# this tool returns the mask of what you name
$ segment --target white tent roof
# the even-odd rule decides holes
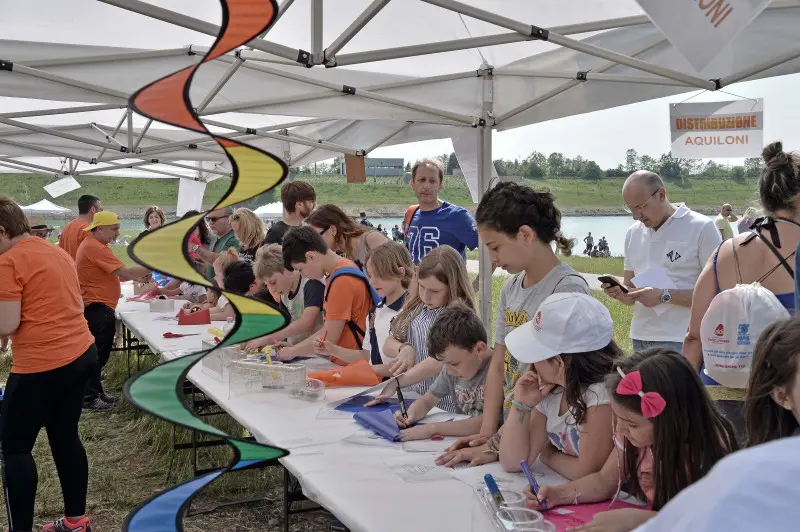
[[[269,203],[257,208],[254,212],[257,215],[262,218],[279,218],[283,216],[283,207],[282,202],[278,201],[278,202]]]
[[[27,206],[22,206],[21,208],[24,212],[34,214],[42,214],[65,213],[72,212],[69,208],[62,207],[55,204],[44,198],[43,200]]]
[[[283,0],[281,19],[264,38],[251,41],[250,46],[204,66],[195,77],[191,95],[208,126],[275,152],[294,167],[348,153],[367,153],[381,146],[455,136],[474,125],[501,130],[698,89],[714,90],[742,80],[800,72],[800,51],[796,46],[796,29],[800,21],[800,0],[775,1],[704,70],[697,72],[646,17],[634,0],[573,0],[567,10],[559,0],[474,0],[464,3],[451,0],[325,0]],[[158,6],[136,0],[75,0],[67,10],[82,13],[81,24],[70,25],[64,4],[50,0],[31,0],[0,21],[1,34],[10,39],[24,37],[26,24],[52,27],[52,39],[58,43],[0,39],[0,58],[13,63],[0,72],[0,97],[30,98],[78,105],[83,112],[20,112],[0,114],[0,165],[59,173],[97,173],[131,166],[177,177],[195,169],[189,161],[212,161],[223,166],[204,169],[206,180],[228,173],[221,149],[192,133],[148,124],[136,117],[126,120],[126,97],[149,81],[198,61],[215,34],[220,10],[216,0],[161,0]],[[28,157],[57,157],[69,160],[68,166],[32,165]],[[536,27],[548,28],[547,41],[530,37]],[[84,29],[95,18],[103,21],[88,32]],[[345,94],[345,87],[355,88],[355,94]],[[135,48],[146,42],[151,48]]]

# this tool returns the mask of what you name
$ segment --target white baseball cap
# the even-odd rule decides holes
[[[557,293],[544,300],[530,321],[518,327],[506,336],[506,347],[511,355],[520,362],[527,363],[540,362],[564,353],[577,353],[595,351],[605,347],[611,342],[613,333],[613,322],[607,308],[594,297],[579,293]]]

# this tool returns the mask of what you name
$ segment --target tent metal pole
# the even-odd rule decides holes
[[[151,50],[114,54],[96,55],[76,57],[71,57],[55,59],[44,59],[28,61],[23,61],[22,64],[34,68],[45,68],[50,67],[113,61],[124,61],[155,58],[171,57],[184,55],[188,55],[189,51],[188,47],[167,49]]]
[[[311,0],[310,5],[310,22],[311,26],[310,31],[310,47],[312,55],[314,59],[314,64],[320,64],[323,59],[323,50],[324,46],[323,39],[324,9],[323,4],[323,0]]]
[[[531,35],[512,32],[485,36],[451,40],[447,41],[374,50],[345,54],[335,57],[335,66],[342,66],[439,53],[475,48],[492,46],[537,39]],[[632,16],[593,22],[555,27],[550,30],[565,35],[598,31],[650,23],[648,16]]]
[[[375,93],[368,90],[315,79],[289,72],[268,67],[263,65],[259,65],[259,70],[267,73],[303,83],[327,89],[338,91],[344,94],[360,97],[405,108],[423,112],[450,119],[465,124],[472,125],[474,121],[473,117],[423,105]]]
[[[478,144],[477,148],[478,160],[478,201],[488,189],[492,178],[492,128],[490,120],[493,114],[493,104],[494,96],[493,77],[491,70],[487,68],[483,72],[482,94],[482,116],[484,123],[478,126]],[[492,277],[493,273],[488,248],[479,242],[479,307],[480,315],[485,326],[489,331],[493,330],[492,325],[494,317],[492,313]]]
[[[68,133],[26,123],[17,121],[12,119],[0,118],[0,123],[32,131],[70,140],[77,142],[103,147],[107,147],[108,146],[107,142],[99,141],[89,138],[79,136]]]
[[[65,171],[39,165],[25,161],[21,161],[17,160],[12,157],[0,156],[0,161],[6,161],[5,165],[7,166],[12,163],[21,167],[27,167],[51,173],[57,174],[61,174],[66,175]]]
[[[209,120],[204,120],[204,123],[218,127],[241,132],[253,134],[267,138],[314,147],[317,147],[349,154],[353,155],[357,155],[358,151],[341,145],[335,144],[319,139],[315,139],[301,135],[296,134],[286,130],[279,133],[273,133],[267,132],[254,128],[247,128],[227,123]]]
[[[69,86],[120,99],[127,101],[129,95],[120,91],[92,84],[86,83],[69,78],[52,74],[20,64],[14,63],[11,71],[17,73]]]
[[[11,130],[6,130],[0,131],[0,137],[7,137],[23,135],[28,135],[31,133],[27,130],[21,129],[15,129]],[[82,129],[90,126],[90,124],[74,124],[76,125],[60,126],[54,126],[50,129],[58,131],[69,131]]]
[[[342,92],[341,88],[310,92],[305,94],[247,102],[242,102],[215,106],[200,114],[209,115],[267,106],[301,102],[310,100],[348,96]],[[417,86],[430,83],[477,77],[477,71],[472,70],[464,72],[421,78],[417,78],[396,82],[364,87],[363,90],[376,91]]]
[[[0,114],[0,117],[7,118],[21,118],[67,114],[89,112],[125,108],[125,105],[111,104],[96,105],[73,107],[36,110],[5,113]]]
[[[201,113],[216,96],[242,65],[245,61],[240,57],[236,57],[235,61],[230,64],[229,67],[212,88],[197,107],[195,112]]]
[[[275,17],[275,22],[274,20],[273,26],[277,23],[280,18],[284,15],[289,8],[294,2],[294,0],[284,0],[279,6],[278,12]]]
[[[123,144],[110,135],[96,124],[93,123],[89,126],[93,129],[97,131],[105,137],[108,143],[113,143],[119,146],[123,146]]]
[[[65,152],[59,151],[44,147],[35,145],[28,143],[11,140],[4,137],[0,139],[0,144],[7,144],[9,145],[27,149],[40,153],[47,154],[47,156],[66,157],[70,157],[76,160],[86,162],[90,162],[88,159]]]
[[[133,153],[133,141],[134,143],[133,134],[133,111],[129,108],[127,112],[127,149],[129,153]]]
[[[91,168],[87,170],[75,173],[75,175],[84,175],[101,173],[115,170],[132,168],[146,165],[157,164],[149,160],[143,160],[141,161],[124,164],[117,164],[105,166],[101,168],[99,167]]]
[[[218,25],[194,18],[166,9],[155,6],[139,0],[98,0],[101,2],[172,24],[214,37],[218,35],[220,29]],[[301,54],[299,50],[295,49],[259,38],[246,42],[247,46],[296,62]]]
[[[153,122],[153,119],[148,119],[148,120],[135,141],[133,147],[132,151],[136,151],[146,134]]]
[[[724,87],[740,81],[746,80],[752,76],[784,63],[795,59],[800,56],[800,48],[796,48],[774,58],[752,66],[748,68],[724,77],[719,80],[720,87]]]
[[[74,160],[71,158],[69,158],[68,161],[69,175],[74,175],[74,169],[75,171],[74,164]]]
[[[195,170],[198,168],[192,166],[169,161],[159,161],[158,164],[191,170]],[[203,169],[208,174],[217,174],[223,176],[230,177],[230,172],[223,171],[211,169]]]
[[[139,170],[156,174],[185,179],[190,178],[188,176],[175,173],[168,172],[161,170],[154,170],[149,168],[139,167]]]
[[[652,74],[683,82],[695,87],[711,90],[716,90],[716,84],[712,81],[703,79],[670,69],[657,66],[637,59],[550,31],[527,24],[505,17],[453,0],[421,0],[427,3],[431,4],[502,27],[516,31],[524,35],[541,35],[542,39],[557,45],[604,59]]]
[[[352,120],[336,133],[327,138],[326,141],[330,142],[335,140],[342,135],[358,123],[358,120]],[[301,155],[294,159],[295,162],[298,162],[312,153],[319,148],[317,146],[305,151]]]
[[[553,97],[582,83],[583,82],[575,79],[562,84],[550,91],[528,102],[526,102],[514,108],[495,118],[495,125],[498,125],[512,117],[546,101]],[[630,56],[637,56],[659,45],[666,40],[664,36],[658,36],[651,41],[634,50]],[[607,61],[592,71],[601,74],[617,65],[611,61]]]
[[[408,121],[399,128],[388,135],[378,140],[364,151],[368,154],[381,146],[385,143],[397,135],[409,128],[415,122]]]
[[[119,131],[127,116],[127,107],[117,124],[111,135],[113,139]],[[104,147],[96,158],[99,159],[98,160],[102,158],[107,148],[108,147]]]
[[[334,66],[338,63],[335,59],[335,55],[361,31],[389,2],[391,0],[373,0],[373,2],[363,10],[364,11],[324,50],[324,58],[332,64],[327,66]]]
[[[689,87],[685,83],[660,77],[650,76],[632,76],[597,73],[593,71],[581,72],[587,81],[602,81],[657,85]],[[545,71],[531,71],[518,69],[495,70],[495,76],[510,76],[540,78],[569,79],[577,79],[577,73]]]
[[[216,145],[216,141],[208,137],[194,137],[196,138],[190,139],[141,148],[134,154],[125,154],[104,159],[102,162],[136,157],[138,155],[145,154],[149,157],[151,154],[169,151],[174,151],[175,148],[192,149],[198,149],[202,146],[210,144]],[[224,137],[230,139],[254,136],[246,133],[225,134]],[[218,153],[224,157],[224,152],[220,149]]]

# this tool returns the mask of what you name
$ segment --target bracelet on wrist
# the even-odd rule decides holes
[[[512,405],[516,407],[518,409],[524,412],[528,413],[532,412],[533,408],[533,407],[524,404],[514,399],[513,401],[512,399]]]

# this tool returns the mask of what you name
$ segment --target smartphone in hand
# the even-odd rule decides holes
[[[601,283],[608,284],[619,287],[624,293],[628,293],[630,291],[626,287],[621,284],[616,277],[605,275],[607,276],[599,276],[598,279]]]

